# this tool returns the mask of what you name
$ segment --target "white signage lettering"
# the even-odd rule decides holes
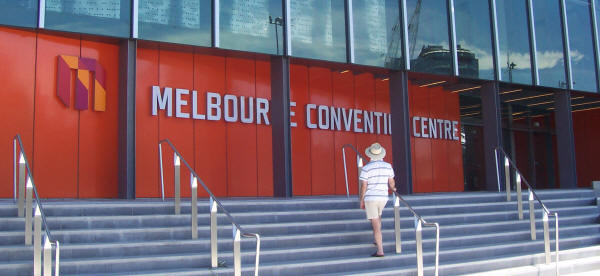
[[[205,92],[206,105],[203,111],[197,91],[175,88],[175,96],[172,87],[164,87],[161,92],[160,86],[152,86],[152,115],[157,117],[160,109],[169,117],[173,117],[173,108],[177,118],[189,118],[197,120],[219,121],[223,120],[228,123],[261,124],[270,125],[269,110],[269,100],[264,98],[257,98],[227,94],[223,95],[213,92]],[[391,135],[391,114],[380,112],[324,105],[308,104],[305,107],[306,127],[310,129],[316,129],[376,134]],[[299,126],[293,119],[296,115],[295,107],[298,106],[296,102],[290,101],[290,126],[295,127]],[[447,130],[450,135],[457,135],[451,133],[450,129],[456,131],[457,125],[448,121]],[[443,120],[438,120],[441,137],[441,126],[445,124]],[[418,121],[419,116],[412,119],[414,124]],[[428,121],[431,130],[437,127],[431,127],[432,121]],[[421,124],[427,124],[424,120]],[[416,137],[420,134],[415,133]],[[186,112],[183,110],[191,110]]]
[[[414,116],[412,119],[413,136],[419,138],[425,138],[438,139],[459,141],[458,128],[458,121],[452,121],[441,119]]]

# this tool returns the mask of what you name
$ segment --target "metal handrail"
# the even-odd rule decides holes
[[[557,212],[551,212],[542,201],[533,188],[523,176],[521,172],[513,161],[505,151],[500,147],[496,147],[495,150],[496,161],[498,164],[499,153],[503,155],[505,160],[505,167],[512,167],[515,171],[517,175],[517,190],[519,217],[522,220],[522,206],[521,204],[522,198],[520,186],[521,181],[527,185],[529,192],[529,199],[531,234],[532,240],[535,240],[535,215],[532,209],[533,207],[533,199],[537,200],[543,211],[544,241],[546,257],[546,264],[551,263],[550,253],[549,232],[548,217],[552,215],[555,219],[555,245],[556,275],[559,275],[559,221]],[[510,192],[509,179],[506,179],[506,188],[507,196]],[[498,182],[500,187],[500,175],[498,172]],[[509,173],[507,170],[506,174],[509,178]],[[508,196],[506,200],[510,200]]]
[[[407,201],[403,199],[403,198],[397,191],[393,191],[394,195],[395,195],[394,206],[399,205],[397,201],[402,202],[413,215],[415,218],[415,226],[419,232],[418,222],[424,227],[436,227],[436,241],[435,264],[435,275],[437,276],[439,271],[439,244],[440,228],[438,223],[429,223],[418,214]],[[419,248],[418,247],[417,254],[421,253],[421,256],[417,256],[417,259],[420,260],[420,269],[418,266],[418,275],[423,275],[422,260],[422,247],[419,253]],[[399,210],[395,209],[395,213],[397,213],[399,218]]]
[[[164,198],[164,185],[162,177],[163,176],[162,165],[162,148],[161,146],[163,143],[167,143],[188,169],[194,178],[195,177],[200,184],[209,195],[210,199],[212,199],[223,212],[227,217],[234,227],[239,231],[241,236],[246,237],[255,237],[257,245],[256,247],[255,268],[255,275],[258,275],[259,264],[260,248],[260,234],[247,232],[237,223],[229,212],[225,208],[220,201],[219,201],[205,184],[203,180],[199,177],[195,171],[184,158],[180,152],[176,148],[169,139],[163,139],[158,142],[159,146],[161,176],[162,192]]]
[[[356,153],[357,159],[357,167],[361,168],[360,164],[360,160],[362,159],[366,160],[354,146],[350,144],[346,144],[342,146],[343,161],[345,178],[346,190],[347,198],[349,198],[348,178],[347,173],[347,169],[345,152],[345,148],[349,147],[350,148]],[[360,191],[360,186],[359,188],[359,193]]]
[[[401,254],[400,220],[399,206],[401,201],[413,215],[415,219],[417,254],[417,275],[422,276],[423,274],[422,238],[421,232],[423,227],[436,227],[436,242],[435,265],[435,275],[437,276],[439,272],[439,223],[429,223],[418,214],[414,209],[397,191],[393,191],[394,197],[395,230],[396,244],[396,252]],[[350,148],[357,154],[357,168],[359,165],[361,159],[367,160],[352,144],[344,144],[342,148],[344,164],[344,170],[346,182],[347,195],[348,197],[348,188],[347,171],[345,153],[345,148]],[[360,187],[359,189],[359,197],[360,195]]]
[[[39,208],[44,230],[46,236],[50,242],[50,244],[54,245],[56,249],[55,260],[56,265],[55,270],[55,274],[58,275],[59,268],[60,244],[58,240],[53,239],[48,226],[46,219],[45,213],[39,197],[27,156],[25,152],[21,136],[17,133],[13,138],[13,164],[14,168],[13,172],[14,188],[14,199],[15,203],[17,200],[16,196],[17,192],[17,178],[16,167],[17,159],[16,161],[17,151],[17,144],[18,142],[20,157],[22,156],[25,164],[27,172],[27,176],[31,182],[34,196],[37,207]]]

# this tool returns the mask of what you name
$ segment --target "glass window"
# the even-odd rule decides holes
[[[455,7],[456,33],[458,55],[459,75],[463,77],[485,79],[494,79],[494,70],[492,48],[489,1],[454,0]]]
[[[12,0],[0,0],[0,24],[5,25],[19,26],[26,27],[30,27],[34,28],[37,27],[37,22],[38,0],[22,0],[18,1]]]
[[[220,0],[220,47],[229,49],[249,51],[273,54],[283,54],[283,29],[284,23],[282,13],[282,0]]]
[[[346,44],[345,21],[345,7],[344,0],[291,0],[290,9],[292,56],[343,62],[346,62]]]
[[[535,27],[537,51],[537,64],[539,75],[540,85],[551,87],[566,87],[566,77],[564,63],[563,46],[563,42],[559,1],[537,0],[533,0],[533,7],[535,23]]]
[[[212,7],[211,0],[139,0],[139,37],[143,39],[201,46],[211,46],[211,21]]]
[[[526,0],[505,0],[501,1],[496,1],[499,45],[499,58],[501,70],[501,80],[512,83],[532,84],[532,76],[529,33],[529,29]]]
[[[409,54],[412,71],[438,74],[451,75],[453,71],[452,66],[453,63],[449,45],[447,0],[433,0],[429,1],[413,0],[407,0],[407,12],[409,47]]]
[[[591,20],[590,5],[589,1],[573,0],[566,0],[569,35],[573,89],[585,91],[597,91],[595,65],[592,30],[591,25]]]
[[[45,28],[57,30],[121,37],[130,37],[130,16],[131,12],[129,0],[105,0],[101,1],[87,0],[46,0],[45,23]]]
[[[352,4],[354,21],[354,41],[355,63],[369,65],[398,69],[402,68],[402,27],[400,24],[398,0],[353,0]]]

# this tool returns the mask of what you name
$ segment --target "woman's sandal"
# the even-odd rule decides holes
[[[371,257],[384,257],[384,254],[378,255],[380,254],[376,254],[378,253],[376,252],[372,254]]]

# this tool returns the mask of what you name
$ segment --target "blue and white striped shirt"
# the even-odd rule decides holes
[[[388,200],[388,179],[394,177],[394,172],[392,168],[391,164],[384,161],[371,161],[363,167],[360,174],[359,179],[367,182],[368,183],[364,198],[365,201],[378,200]]]

